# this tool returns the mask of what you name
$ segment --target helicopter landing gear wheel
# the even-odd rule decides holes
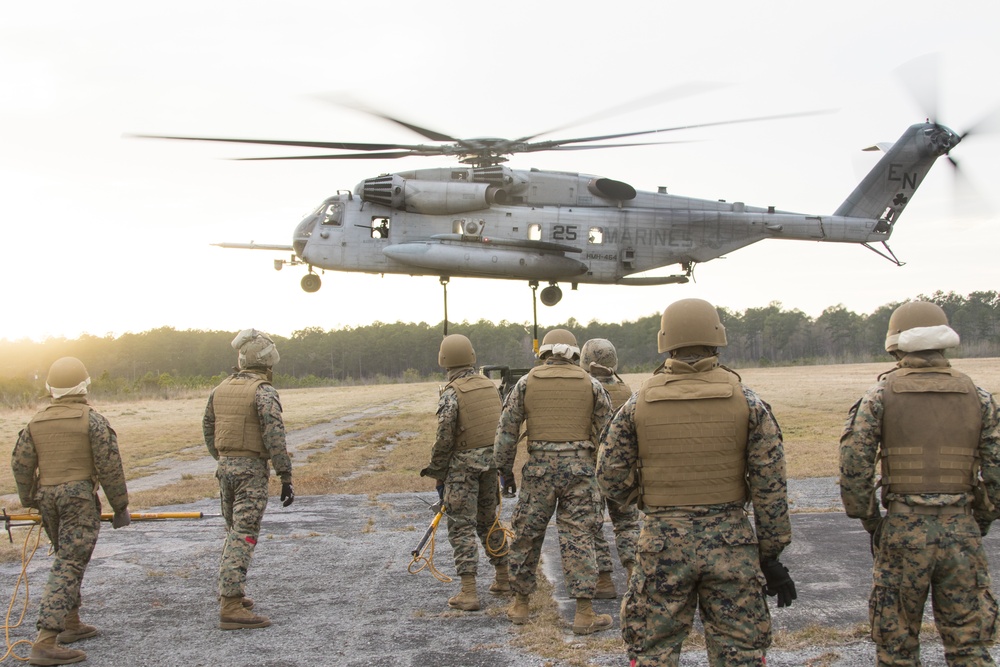
[[[562,291],[558,284],[552,283],[547,287],[542,290],[540,296],[542,303],[547,306],[554,306],[562,299]]]
[[[300,284],[303,290],[308,293],[313,293],[319,290],[321,286],[321,280],[318,274],[312,273],[307,273],[302,279]]]

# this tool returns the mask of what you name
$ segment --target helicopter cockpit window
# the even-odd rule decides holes
[[[371,221],[371,237],[377,239],[386,239],[389,237],[390,223],[390,219],[385,217],[373,217]]]
[[[541,240],[541,225],[537,223],[532,223],[528,225],[528,240]]]
[[[589,230],[588,239],[588,243],[594,245],[603,243],[603,228],[599,227],[591,227]]]
[[[333,202],[323,205],[321,212],[321,224],[326,225],[341,226],[343,219],[343,205],[339,202]]]

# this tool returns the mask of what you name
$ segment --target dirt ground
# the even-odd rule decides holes
[[[557,538],[551,526],[545,545],[542,570],[553,583],[563,625],[548,646],[531,650],[520,648],[532,626],[511,626],[503,612],[510,600],[487,595],[492,569],[482,560],[479,579],[481,612],[458,612],[448,609],[446,599],[457,591],[457,583],[440,583],[427,571],[408,573],[412,553],[432,516],[426,505],[436,497],[432,494],[386,494],[373,501],[359,494],[301,497],[288,509],[271,502],[248,580],[248,594],[257,601],[256,611],[272,618],[271,628],[226,632],[217,629],[218,607],[214,594],[224,527],[213,500],[162,509],[204,512],[201,520],[142,522],[114,532],[109,526],[103,531],[84,583],[83,619],[101,628],[101,634],[78,643],[89,654],[88,664],[115,666],[234,665],[298,666],[327,665],[384,665],[513,667],[628,664],[616,629],[585,637],[574,636],[569,627],[574,607],[562,587]],[[864,531],[839,512],[799,513],[793,516],[794,542],[783,558],[797,581],[798,598],[791,608],[771,609],[775,630],[788,634],[808,628],[822,641],[824,630],[854,628],[866,622],[871,563]],[[874,664],[873,645],[863,638],[836,644],[770,651],[768,665],[860,666]],[[52,558],[39,552],[28,567],[32,599],[25,624],[11,633],[14,639],[32,639],[37,598]],[[443,530],[436,535],[434,563],[445,574],[454,576],[450,550]],[[944,665],[939,642],[929,636],[925,641],[925,665]],[[20,564],[0,565],[7,592],[14,584]],[[703,649],[685,652],[682,665],[707,665]],[[619,600],[598,600],[594,607],[617,618]],[[993,563],[1000,563],[1000,539],[990,535],[986,541]],[[829,480],[813,484],[822,506],[829,491]],[[802,507],[813,490],[793,487]],[[624,572],[615,571],[617,589],[624,590]]]

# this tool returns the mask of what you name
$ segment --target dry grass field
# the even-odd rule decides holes
[[[289,431],[356,416],[332,437],[302,446],[296,456],[296,491],[301,494],[402,492],[424,490],[431,484],[417,475],[427,461],[434,434],[438,382],[406,384],[287,390],[280,392]],[[747,369],[739,371],[744,381],[770,403],[784,433],[789,476],[795,478],[837,475],[838,440],[847,410],[891,363],[864,364]],[[129,479],[143,475],[143,467],[167,459],[181,462],[204,456],[200,422],[207,396],[195,395],[175,399],[97,404],[93,407],[106,416],[117,432],[126,472]],[[187,476],[174,488],[134,494],[133,505],[137,508],[186,501],[214,495],[214,480]],[[953,360],[955,367],[970,374],[980,386],[1000,394],[1000,358]],[[0,436],[11,449],[19,431],[33,414],[32,410],[0,410]],[[0,495],[9,511],[18,507],[10,467],[0,465]],[[636,389],[646,375],[633,373],[622,378]]]

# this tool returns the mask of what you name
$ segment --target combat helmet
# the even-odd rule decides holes
[[[885,342],[886,352],[915,352],[925,350],[939,350],[955,347],[959,344],[959,336],[949,325],[947,316],[942,308],[936,304],[924,301],[914,301],[903,304],[894,310],[890,317]]]
[[[539,348],[538,354],[538,358],[543,359],[553,354],[570,360],[579,358],[580,352],[575,336],[569,331],[565,329],[553,329],[546,333]]]
[[[238,334],[231,343],[232,347],[238,351],[238,364],[240,369],[257,368],[270,368],[279,361],[280,356],[271,338],[265,333],[252,329],[245,329]]]
[[[440,366],[447,369],[468,366],[474,366],[477,358],[473,347],[470,340],[465,336],[461,334],[452,334],[444,337],[440,345],[438,361]]]
[[[581,349],[580,367],[589,370],[593,363],[613,371],[617,371],[618,360],[616,348],[608,339],[596,338],[587,341]]]
[[[661,318],[661,325],[657,338],[659,352],[663,353],[684,347],[698,346],[719,347],[728,346],[724,327],[714,306],[705,300],[694,298],[687,298],[673,303],[665,309]]]
[[[63,357],[53,362],[47,375],[46,388],[52,397],[57,398],[72,394],[85,394],[91,381],[88,371],[82,362],[74,357]]]

